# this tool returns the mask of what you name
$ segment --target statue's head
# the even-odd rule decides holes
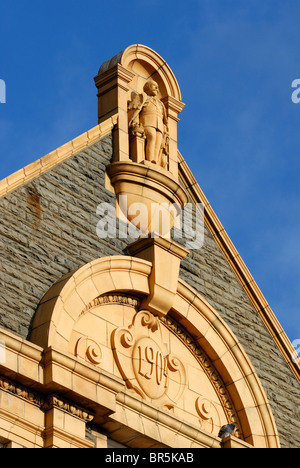
[[[150,96],[155,96],[158,94],[159,88],[158,83],[152,79],[149,79],[145,84],[143,89],[146,94]]]

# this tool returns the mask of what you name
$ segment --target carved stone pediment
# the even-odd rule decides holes
[[[135,244],[131,246],[133,256],[116,256],[100,258],[86,265],[51,288],[42,300],[34,321],[31,339],[37,345],[45,349],[45,382],[60,388],[65,388],[77,398],[79,393],[95,407],[97,424],[108,417],[106,431],[129,430],[142,434],[152,417],[159,426],[159,431],[168,428],[168,437],[175,437],[171,444],[177,444],[177,436],[181,427],[185,437],[201,435],[202,446],[218,445],[218,434],[221,427],[229,423],[238,423],[235,435],[251,445],[265,447],[277,446],[277,438],[273,431],[273,421],[268,402],[250,361],[235,336],[213,308],[186,283],[179,279],[177,261],[164,269],[163,243],[149,245],[149,240],[144,239],[142,245]],[[168,252],[180,260],[184,253],[169,245]],[[159,296],[164,302],[163,309],[157,307]],[[171,297],[166,298],[165,291],[171,292]],[[147,436],[153,438],[152,431]]]

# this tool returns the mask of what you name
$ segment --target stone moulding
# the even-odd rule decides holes
[[[163,169],[159,169],[136,163],[127,161],[112,163],[107,169],[113,183],[118,183],[125,182],[127,177],[132,177],[132,184],[137,184],[142,187],[153,188],[153,198],[157,192],[165,196],[167,200],[173,203],[177,202],[182,208],[186,202],[187,204],[188,198],[184,189],[177,183],[169,172]]]
[[[65,412],[70,414],[75,417],[86,422],[90,422],[93,419],[94,415],[77,405],[68,401],[63,400],[62,398],[55,395],[51,395],[46,397],[41,406],[44,411],[48,411],[56,407]]]
[[[183,327],[187,329],[196,342],[205,353],[220,376],[229,395],[240,422],[245,442],[255,447],[276,448],[280,446],[278,434],[274,417],[266,395],[257,375],[250,361],[239,342],[230,329],[210,304],[199,294],[194,292],[189,285],[180,279],[178,283],[178,290],[172,310]]]
[[[122,391],[117,396],[117,402],[124,408],[129,408],[145,418],[145,421],[154,420],[159,427],[163,428],[162,434],[167,433],[165,438],[161,436],[156,443],[155,448],[159,447],[164,448],[176,446],[171,442],[174,440],[179,441],[181,437],[184,444],[189,440],[192,448],[220,448],[220,439],[212,434],[205,431],[199,430],[199,428],[186,423],[171,413],[159,408],[155,408],[149,403],[126,391]],[[103,426],[110,432],[116,434],[120,429],[120,424],[124,422],[119,419],[117,414],[107,423]],[[151,438],[151,424],[149,427],[149,435]],[[142,436],[135,443],[142,442]],[[148,429],[147,424],[145,424],[145,433]],[[135,445],[138,449],[141,446]],[[185,444],[180,447],[186,447]],[[126,426],[123,427],[126,431]]]
[[[71,274],[64,278],[49,290],[42,300],[33,322],[30,340],[43,347],[54,346],[67,352],[73,325],[78,318],[90,303],[100,296],[108,293],[121,292],[131,293],[135,291],[137,295],[149,295],[149,289],[148,278],[151,271],[151,263],[137,258],[121,256],[113,256],[99,259],[88,264],[78,270],[75,274]],[[67,325],[62,318],[66,313],[68,318]]]
[[[4,377],[0,377],[0,388],[1,390],[16,396],[19,398],[23,399],[31,404],[41,407],[44,403],[44,398],[39,393],[17,383]]]
[[[183,110],[184,105],[181,101],[181,92],[177,81],[172,71],[164,59],[148,47],[138,44],[134,44],[101,65],[98,74],[94,79],[98,92],[98,121],[101,122],[117,111],[119,116],[118,123],[113,134],[114,148],[113,161],[127,161],[131,160],[139,163],[145,160],[163,168],[167,168],[176,180],[178,180],[177,133],[178,114]],[[151,90],[146,86],[151,82],[153,84]],[[155,82],[155,91],[153,87]]]
[[[121,293],[117,295],[111,294],[105,294],[100,296],[96,298],[90,303],[86,306],[81,315],[82,315],[94,308],[102,305],[111,304],[120,304],[125,305],[131,307],[138,308],[140,305],[140,301],[139,299],[135,297],[131,297],[127,295]]]

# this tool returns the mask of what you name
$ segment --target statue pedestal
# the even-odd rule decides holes
[[[141,309],[146,309],[155,315],[160,316],[166,315],[172,307],[177,290],[180,265],[181,260],[189,254],[189,251],[173,241],[167,240],[160,237],[150,237],[140,239],[129,246],[127,250],[130,255],[152,262],[152,268],[149,280],[149,284],[150,294],[142,302]]]
[[[140,163],[144,161],[145,157],[145,138],[146,137],[141,134],[135,134],[135,133],[130,135],[130,150],[131,160],[135,163]]]
[[[110,164],[107,169],[110,180],[116,194],[120,212],[119,215],[130,222],[146,236],[156,233],[161,236],[170,238],[170,232],[174,225],[177,217],[188,201],[188,198],[183,188],[173,179],[171,175],[167,170],[145,161],[141,164],[123,161]]]

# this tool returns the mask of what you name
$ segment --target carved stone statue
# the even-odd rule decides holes
[[[146,142],[145,156],[146,160],[164,167],[167,165],[167,160],[169,143],[168,124],[166,109],[164,105],[157,97],[159,90],[158,84],[152,79],[151,79],[146,82],[143,89],[148,97],[144,99],[143,95],[137,94],[130,103],[130,107],[132,111],[132,116],[129,123],[131,134],[140,136],[144,134]]]

